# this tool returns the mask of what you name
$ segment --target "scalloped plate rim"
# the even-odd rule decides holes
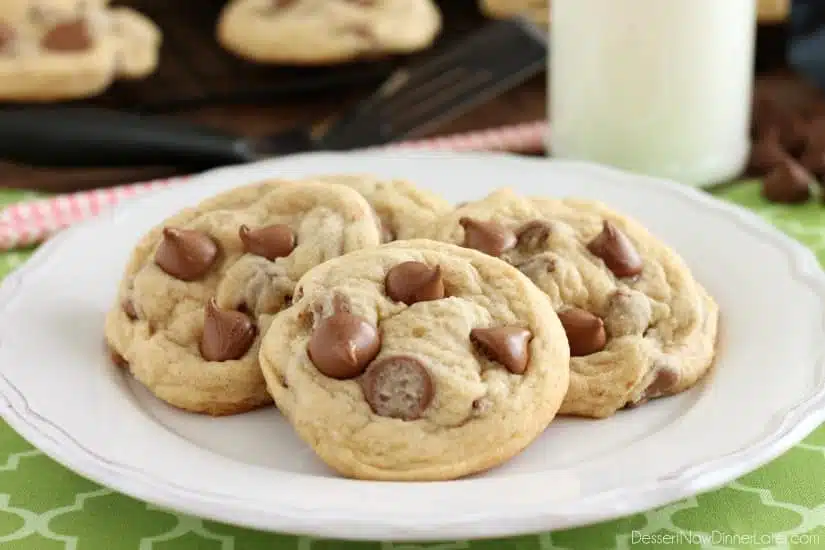
[[[538,512],[530,518],[497,516],[503,527],[490,526],[470,537],[467,530],[486,518],[466,516],[444,519],[435,530],[427,526],[417,529],[413,526],[377,525],[370,531],[387,533],[381,537],[398,536],[402,540],[443,540],[447,538],[482,538],[514,535],[544,530],[550,525],[555,529],[575,527],[640,512],[715,488],[763,465],[784,452],[818,427],[825,419],[825,384],[821,384],[808,398],[785,408],[777,425],[756,443],[682,470],[672,476],[640,486],[610,490],[590,496],[563,517],[556,514]],[[319,517],[310,520],[270,514],[262,521],[217,511],[215,504],[225,501],[226,495],[208,493],[192,488],[170,486],[146,472],[135,472],[130,466],[102,463],[88,450],[80,446],[53,424],[28,408],[25,398],[4,375],[0,363],[0,395],[3,399],[1,414],[15,430],[50,457],[81,475],[134,497],[163,506],[209,519],[258,529],[283,531],[298,534],[375,541],[378,537],[367,532],[364,537],[341,526],[319,527]],[[735,218],[739,223],[787,254],[798,281],[825,297],[825,276],[811,251],[769,224],[753,212],[711,197],[698,190],[667,181],[630,174],[604,167],[572,161],[550,161],[500,153],[452,153],[393,150],[342,154],[348,157],[387,156],[472,159],[481,162],[552,163],[614,179],[632,179],[637,183],[646,182]],[[135,214],[140,203],[154,200],[166,193],[175,193],[174,188],[163,188],[149,192],[116,207],[98,217],[66,230],[40,247],[28,261],[0,284],[0,321],[17,294],[12,290],[24,288],[23,275],[36,270],[51,254],[84,228],[127,213]],[[187,179],[189,184],[199,179],[210,181],[224,174],[303,161],[307,158],[333,160],[343,155],[336,153],[308,153],[237,167],[219,168]],[[44,429],[43,422],[62,434],[63,441],[58,441]],[[818,355],[820,365],[825,359],[824,345]],[[0,358],[6,344],[0,337]]]

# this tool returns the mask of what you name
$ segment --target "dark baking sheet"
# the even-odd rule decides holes
[[[476,0],[441,0],[440,6],[444,15],[444,29],[435,46],[427,51],[400,58],[360,62],[328,67],[278,67],[255,64],[239,59],[222,48],[215,40],[215,25],[222,7],[228,0],[199,0],[192,2],[181,0],[120,0],[112,4],[129,5],[150,17],[162,28],[164,39],[159,68],[151,77],[138,81],[117,81],[104,95],[82,102],[114,108],[153,111],[171,110],[208,104],[256,102],[337,90],[350,87],[377,84],[399,63],[435,54],[442,48],[482,25],[486,19],[478,12]]]

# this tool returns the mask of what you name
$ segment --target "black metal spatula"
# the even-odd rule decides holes
[[[0,159],[42,167],[112,167],[157,165],[202,169],[257,160],[273,156],[313,150],[345,150],[384,144],[417,136],[516,86],[544,70],[547,51],[545,33],[528,22],[517,20],[492,23],[424,63],[397,71],[372,95],[335,120],[312,128],[300,128],[262,138],[250,139],[157,118],[91,108],[37,108],[0,110]]]

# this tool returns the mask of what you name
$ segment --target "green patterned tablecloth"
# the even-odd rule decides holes
[[[449,541],[438,544],[358,543],[319,540],[256,532],[168,512],[121,495],[78,476],[47,458],[0,421],[0,549],[29,550],[454,550],[606,550],[636,548],[675,550],[729,548],[825,549],[825,425],[777,460],[721,489],[642,514],[585,528],[508,539],[470,542]],[[784,231],[814,249],[825,263],[825,206],[816,203],[795,207],[764,204],[754,183],[746,183],[719,193],[727,200],[753,208]],[[0,253],[0,278],[24,262],[32,251]],[[0,206],[30,196],[22,192],[1,191]]]

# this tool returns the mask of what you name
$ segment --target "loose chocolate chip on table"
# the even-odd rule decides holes
[[[171,228],[164,228],[163,237],[155,255],[155,263],[165,272],[171,276],[186,282],[197,280],[206,274],[214,263],[218,255],[218,247],[214,240],[208,235],[199,231]]]
[[[43,49],[55,52],[76,52],[85,51],[91,48],[93,42],[89,27],[86,21],[82,20],[75,20],[75,21],[60,23],[54,26],[46,33],[41,41],[41,46]]]
[[[800,160],[801,165],[810,172],[812,176],[819,178],[825,178],[825,147],[820,148],[810,144],[801,157]]]
[[[763,180],[761,193],[763,197],[769,201],[777,203],[793,204],[807,202],[811,196],[811,185],[815,182],[813,176],[803,167],[792,159],[787,159],[775,167]]]
[[[355,378],[363,373],[368,365],[380,351],[381,341],[378,330],[364,319],[346,312],[339,311],[319,322],[311,334],[308,346],[309,358],[318,370],[326,376],[340,380]]]
[[[263,257],[271,261],[281,257],[289,256],[296,246],[296,236],[289,226],[281,224],[276,224],[252,230],[247,225],[241,225],[239,229],[239,235],[244,247],[244,252]]]
[[[788,154],[782,147],[779,140],[779,133],[777,129],[773,128],[758,138],[753,144],[751,148],[748,166],[748,172],[755,174],[763,174],[768,171],[788,157]]]
[[[390,356],[374,363],[368,368],[361,382],[362,391],[367,402],[376,415],[410,421],[420,418],[432,401],[434,394],[434,383],[426,367],[417,359],[407,356]]]
[[[464,247],[478,250],[492,256],[498,257],[506,251],[515,247],[517,243],[517,238],[514,232],[495,222],[491,221],[482,221],[467,217],[463,217],[459,221],[465,232],[464,243]]]
[[[257,334],[257,329],[253,321],[246,314],[236,311],[219,309],[213,297],[208,303],[205,309],[204,327],[200,345],[201,356],[208,361],[220,362],[239,359],[244,356],[251,347]]]
[[[524,328],[516,327],[495,327],[491,328],[478,328],[471,330],[470,339],[479,351],[491,360],[501,364],[511,372],[515,374],[523,374],[526,370],[530,358],[528,344],[532,338],[532,333]]]
[[[754,135],[758,137],[763,135],[770,131],[774,130],[778,132],[779,140],[784,149],[793,155],[797,154],[805,145],[808,129],[805,119],[798,113],[779,104],[776,100],[763,98],[759,98],[754,104],[753,125]]]
[[[520,227],[516,232],[519,245],[531,248],[536,248],[542,245],[548,238],[552,230],[552,226],[547,222],[543,220],[533,220]]]
[[[643,269],[643,263],[634,245],[624,233],[608,221],[604,219],[602,232],[587,245],[588,250],[594,255],[602,259],[610,271],[617,277],[621,278],[635,276],[641,273]]]
[[[121,305],[124,312],[130,320],[137,320],[138,316],[135,308],[134,303],[131,299],[124,299]]]
[[[385,278],[385,292],[392,300],[411,305],[417,302],[437,300],[445,297],[444,283],[440,266],[431,267],[424,263],[415,261],[408,261],[397,265],[390,269]]]
[[[605,349],[607,338],[603,320],[595,315],[580,308],[572,308],[557,313],[567,336],[571,355],[575,357],[587,356]]]

